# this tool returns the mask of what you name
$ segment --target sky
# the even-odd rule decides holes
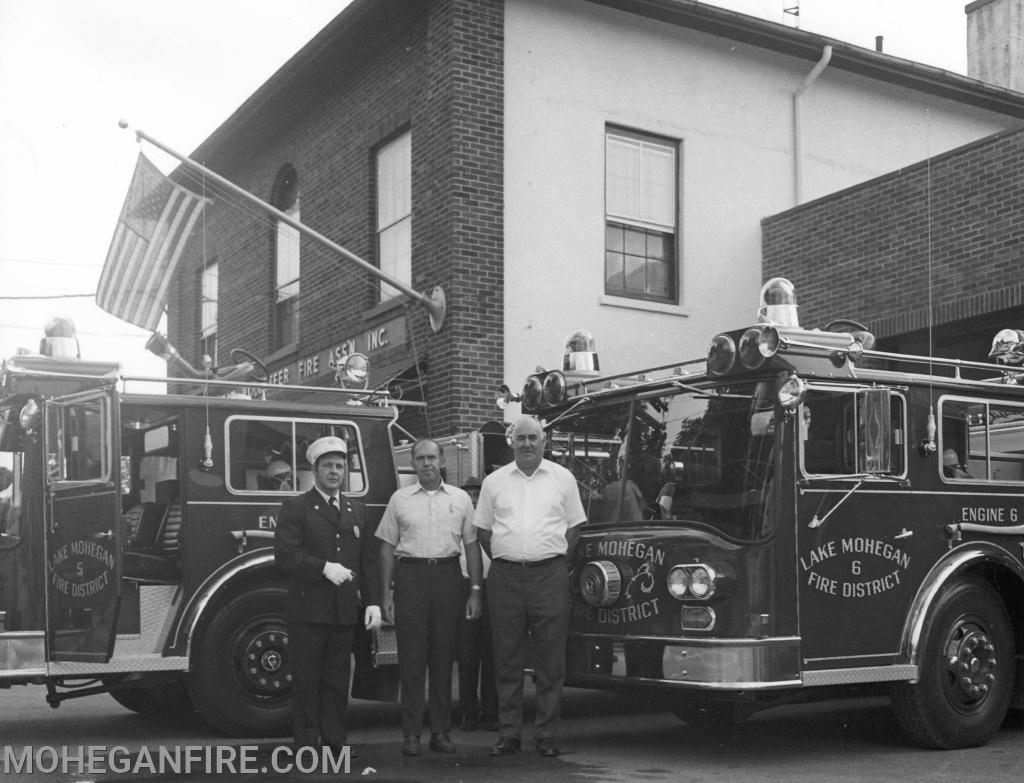
[[[122,118],[175,150],[190,153],[283,64],[348,4],[348,0],[300,0],[294,3],[247,0],[0,0],[0,218],[0,359],[13,355],[19,347],[37,350],[44,325],[54,316],[68,316],[76,323],[83,359],[119,362],[128,375],[160,376],[165,364],[143,349],[149,334],[98,309],[92,299],[140,147],[133,132],[117,127]],[[966,68],[965,0],[719,0],[711,4],[873,49],[876,35],[883,36],[885,53],[963,74]],[[146,143],[141,148],[166,173],[177,163]],[[784,13],[783,8],[799,6],[799,16]]]

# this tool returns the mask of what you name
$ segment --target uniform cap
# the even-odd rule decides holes
[[[950,467],[954,467],[959,465],[959,460],[956,451],[952,449],[946,449],[943,453],[943,466]]]
[[[322,456],[329,453],[338,453],[347,456],[347,444],[343,439],[335,436],[327,436],[315,440],[309,447],[306,453],[306,457],[309,464],[315,467],[317,460]]]

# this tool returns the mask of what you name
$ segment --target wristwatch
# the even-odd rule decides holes
[[[475,584],[471,585],[471,590],[476,591],[480,591],[482,590],[482,586],[478,584]]]

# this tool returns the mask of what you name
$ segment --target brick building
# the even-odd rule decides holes
[[[709,335],[749,319],[761,284],[761,218],[1023,124],[1024,96],[1010,90],[795,29],[687,0],[356,0],[228,118],[191,156],[420,292],[443,288],[448,304],[444,325],[434,332],[425,311],[337,254],[180,170],[177,175],[215,201],[179,270],[169,304],[170,341],[193,363],[206,353],[227,364],[230,349],[241,347],[261,357],[281,384],[321,385],[333,382],[333,360],[357,350],[372,362],[370,386],[384,385],[427,403],[425,411],[405,410],[399,422],[414,434],[444,434],[474,429],[497,416],[492,390],[504,380],[514,386],[536,366],[560,363],[562,337],[581,326],[596,334],[603,369],[661,364],[703,353]]]
[[[763,220],[764,271],[767,276],[785,275],[796,285],[802,325],[812,328],[838,317],[852,317],[868,326],[885,350],[985,361],[994,334],[1003,327],[1024,328],[1024,131],[998,134]]]

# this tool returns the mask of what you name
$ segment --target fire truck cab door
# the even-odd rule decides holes
[[[47,660],[107,663],[113,652],[120,601],[121,554],[120,543],[120,453],[118,408],[115,389],[105,389],[86,392],[46,402],[44,413],[44,467],[48,494],[44,514],[46,530],[46,592]]]

